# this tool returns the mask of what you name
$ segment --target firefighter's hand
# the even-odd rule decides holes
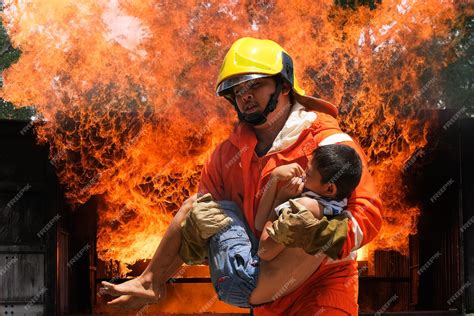
[[[203,263],[206,259],[208,248],[207,244],[210,237],[225,227],[232,223],[232,219],[225,214],[218,203],[212,200],[211,194],[205,194],[197,199],[193,204],[192,208],[187,215],[185,219],[181,224],[181,230],[182,240],[179,253],[182,260],[188,264],[198,264]]]
[[[295,247],[304,249],[309,254],[314,255],[320,252],[324,253],[330,257],[336,259],[347,237],[348,225],[348,219],[343,215],[336,216],[329,221],[325,216],[320,220],[316,219],[304,206],[290,199],[290,208],[283,209],[278,219],[273,222],[272,226],[266,229],[270,237],[277,242],[281,243],[288,247]]]
[[[209,238],[222,229],[232,223],[232,219],[226,215],[219,204],[212,200],[212,196],[208,193],[197,199],[193,204],[193,208],[189,213],[186,221],[190,221],[196,228],[201,239],[205,239]]]
[[[289,200],[291,208],[287,208],[283,209],[278,219],[273,222],[272,226],[267,228],[267,231],[272,239],[289,247],[294,247],[303,248],[308,243],[310,238],[313,238],[308,233],[313,231],[313,228],[318,226],[319,222],[307,209],[297,202],[293,200]]]

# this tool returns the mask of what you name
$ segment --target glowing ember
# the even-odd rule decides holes
[[[185,198],[196,191],[200,167],[215,145],[229,134],[235,115],[227,102],[214,96],[213,90],[218,68],[227,49],[237,37],[248,36],[274,39],[283,45],[295,59],[300,80],[309,92],[339,104],[342,126],[359,140],[371,161],[373,174],[385,204],[385,225],[379,239],[370,248],[393,249],[406,253],[409,234],[415,233],[418,208],[405,202],[401,171],[418,149],[425,145],[430,121],[416,116],[418,109],[426,108],[438,86],[437,74],[448,61],[445,54],[455,39],[450,33],[459,14],[454,4],[439,0],[417,1],[385,1],[372,11],[363,6],[355,11],[335,7],[333,0],[300,2],[289,6],[287,1],[211,1],[198,5],[193,1],[168,2],[144,1],[68,1],[64,0],[22,1],[7,0],[4,5],[3,20],[15,46],[22,49],[21,59],[6,72],[2,97],[20,106],[35,105],[47,122],[37,128],[39,140],[51,143],[51,155],[61,181],[67,188],[67,196],[72,203],[84,203],[93,195],[101,195],[97,246],[100,259],[132,263],[139,259],[150,258],[174,212]]]

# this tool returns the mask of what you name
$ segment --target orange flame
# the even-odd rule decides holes
[[[455,5],[441,0],[416,1],[402,0],[385,1],[372,11],[365,7],[347,11],[334,5],[332,0],[287,2],[274,0],[237,2],[232,0],[204,2],[198,5],[193,1],[168,2],[103,0],[99,1],[44,0],[31,2],[9,0],[4,3],[3,21],[14,45],[22,49],[21,59],[4,73],[5,82],[1,96],[19,106],[34,105],[48,123],[36,127],[39,140],[51,143],[51,156],[71,203],[84,203],[93,195],[102,195],[103,202],[100,208],[97,248],[100,259],[130,263],[151,257],[176,209],[185,198],[196,191],[202,164],[214,147],[228,135],[236,116],[227,102],[214,96],[214,84],[221,61],[228,47],[237,37],[248,36],[274,39],[285,47],[294,58],[300,80],[309,93],[339,104],[341,125],[362,144],[371,163],[371,169],[385,204],[385,224],[379,238],[371,245],[371,249],[393,249],[407,253],[407,236],[416,232],[417,206],[406,203],[401,171],[416,151],[425,145],[430,119],[417,117],[418,109],[427,108],[438,86],[437,75],[448,61],[446,53],[457,39],[450,33],[460,15]]]

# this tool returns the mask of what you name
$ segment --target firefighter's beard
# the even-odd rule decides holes
[[[251,112],[250,113],[246,111],[241,113],[241,116],[242,120],[254,126],[263,124],[266,120],[266,116],[262,113],[265,111],[255,110],[254,111],[254,107],[258,109],[259,105],[257,103],[251,102],[253,103],[246,104],[245,109],[251,108]]]
[[[252,113],[247,113],[249,114],[244,113],[242,116],[244,121],[251,124],[255,126],[260,125],[266,122],[266,116],[261,112],[256,112]]]

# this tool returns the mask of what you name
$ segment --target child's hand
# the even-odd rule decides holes
[[[301,177],[304,175],[304,171],[302,167],[297,163],[293,163],[286,165],[280,166],[276,168],[272,171],[272,175],[276,177],[279,181],[290,181],[292,178],[297,177]]]
[[[300,196],[302,192],[304,187],[304,183],[301,177],[293,177],[292,179],[288,181],[278,190],[276,198],[280,201],[287,201],[287,200],[292,198],[299,197]]]

